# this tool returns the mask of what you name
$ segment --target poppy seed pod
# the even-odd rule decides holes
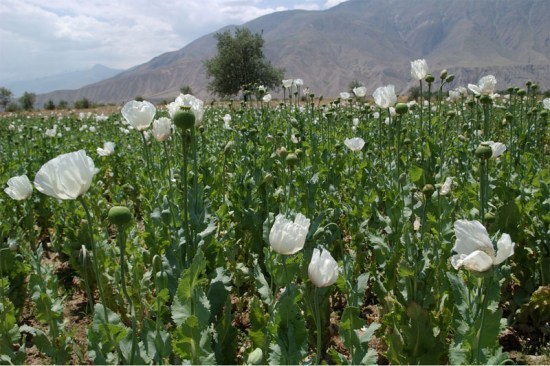
[[[521,88],[517,90],[517,95],[522,97],[526,95],[526,90]]]
[[[127,207],[123,206],[114,206],[109,210],[108,215],[109,222],[116,225],[117,226],[125,226],[131,221],[132,217],[130,210]]]
[[[491,157],[493,153],[492,149],[490,146],[483,144],[482,144],[476,149],[475,153],[478,158],[485,160],[491,158]]]
[[[195,125],[195,116],[193,112],[192,112],[188,109],[181,109],[174,113],[173,119],[175,126],[185,131],[187,130],[191,130]]]
[[[408,105],[405,103],[397,103],[395,106],[395,110],[398,115],[402,115],[408,112]]]
[[[492,99],[489,95],[485,95],[485,94],[480,96],[480,102],[483,104],[492,104]]]
[[[446,69],[443,69],[440,73],[440,78],[441,80],[445,80],[447,77],[448,73]]]
[[[428,74],[427,76],[426,74],[425,81],[429,83],[433,83],[435,79],[433,75],[432,74]]]
[[[446,83],[450,83],[455,79],[455,75],[454,74],[450,74],[446,77],[445,81]]]

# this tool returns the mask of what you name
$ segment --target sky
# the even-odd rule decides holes
[[[163,53],[180,49],[201,36],[214,32],[227,25],[240,25],[257,17],[278,11],[298,9],[313,10],[323,10],[348,0],[172,0],[166,1],[142,0],[0,0],[0,83],[32,79],[74,71],[84,70],[98,64],[117,69],[126,69],[145,62]]]

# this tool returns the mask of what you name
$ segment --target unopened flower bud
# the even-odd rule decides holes
[[[494,213],[490,212],[486,212],[488,213],[485,213],[484,218],[486,223],[491,223],[495,221],[495,217]]]
[[[431,198],[435,190],[434,186],[431,184],[427,184],[423,187],[422,192],[427,199]]]
[[[445,80],[447,77],[448,73],[446,69],[443,69],[440,73],[440,78],[441,80]]]
[[[280,148],[276,150],[276,154],[281,158],[283,158],[283,159],[287,157],[288,153],[287,149],[284,147],[280,147]]]
[[[299,161],[299,160],[298,156],[294,153],[289,153],[286,157],[286,162],[289,167],[293,167],[297,165]]]
[[[227,155],[231,154],[233,150],[235,143],[233,140],[229,140],[231,141],[228,141],[224,148],[224,154]]]
[[[446,77],[445,82],[450,83],[454,80],[455,76],[454,74],[450,74]]]
[[[425,78],[425,81],[429,83],[433,83],[435,79],[433,75],[431,74],[427,74]]]

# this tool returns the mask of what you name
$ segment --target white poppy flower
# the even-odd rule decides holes
[[[121,112],[125,120],[138,131],[142,131],[148,128],[151,124],[155,115],[156,111],[155,106],[151,103],[147,101],[139,101],[133,100],[125,104]]]
[[[15,176],[9,179],[7,182],[8,187],[4,190],[6,194],[8,194],[12,199],[17,200],[24,200],[28,198],[32,195],[33,188],[30,181],[26,175],[20,176]]]
[[[455,246],[451,249],[458,254],[452,255],[451,263],[456,270],[464,266],[468,270],[479,272],[483,272],[488,270],[494,265],[499,265],[510,256],[514,254],[514,244],[508,234],[502,234],[497,243],[497,251],[496,255],[490,238],[484,226],[478,221],[457,220],[454,224],[456,239]]]
[[[411,64],[411,75],[414,79],[419,81],[424,79],[429,73],[429,70],[428,65],[425,59],[417,59],[419,60],[412,61]]]
[[[474,94],[479,95],[492,95],[494,92],[496,85],[497,81],[495,77],[492,75],[488,75],[481,78],[478,85],[472,84],[468,84],[468,89],[470,89]]]
[[[346,138],[344,142],[344,143],[351,151],[356,152],[361,151],[365,144],[365,142],[362,138],[357,137],[350,139]]]
[[[115,145],[113,142],[105,142],[103,148],[97,148],[97,152],[99,156],[108,156],[113,154],[114,153]]]
[[[320,250],[315,247],[308,269],[308,275],[312,283],[319,288],[330,286],[336,282],[339,273],[338,266],[336,261],[327,250]]]
[[[283,214],[278,214],[272,227],[269,236],[269,241],[272,248],[278,253],[284,255],[291,255],[296,253],[302,249],[305,243],[310,224],[310,220],[300,213],[298,213],[295,218],[294,222],[288,219]]]
[[[172,119],[177,111],[181,110],[182,107],[187,108],[194,114],[195,118],[195,127],[200,126],[204,112],[204,102],[190,94],[180,94],[175,100],[175,101],[167,105],[168,111]]]
[[[440,195],[444,196],[450,193],[452,186],[453,181],[453,177],[447,177],[440,189]]]
[[[169,118],[165,117],[160,118],[153,121],[153,126],[152,130],[154,138],[159,142],[165,141],[169,139],[171,135],[172,131],[172,122]]]
[[[386,109],[395,105],[397,101],[397,97],[395,93],[395,89],[394,85],[388,85],[386,86],[377,88],[373,94],[374,99],[376,104],[381,108]]]
[[[356,87],[353,89],[353,93],[354,93],[356,97],[365,97],[367,92],[367,88],[364,86],[359,86],[361,87]]]
[[[60,155],[44,164],[35,176],[34,184],[38,191],[49,196],[63,200],[68,199],[75,199],[86,192],[89,188],[95,173],[95,168],[93,160],[87,156],[84,150],[74,152]]]

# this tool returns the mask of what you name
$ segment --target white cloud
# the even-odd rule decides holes
[[[125,69],[147,61],[163,53],[179,49],[197,38],[231,24],[239,25],[260,16],[278,11],[295,9],[322,10],[342,2],[343,0],[240,0],[174,0],[169,2],[142,0],[47,0],[1,0],[0,8],[0,83],[19,79],[37,77],[88,68],[99,62],[110,67]]]

